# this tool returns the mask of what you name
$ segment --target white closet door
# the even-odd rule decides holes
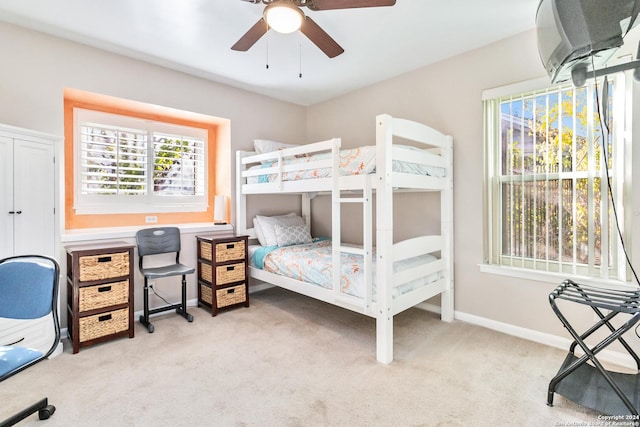
[[[28,254],[34,254],[54,256],[55,202],[55,188],[54,149],[52,145],[18,139],[14,139],[14,251],[15,255]]]
[[[8,257],[13,255],[14,227],[13,223],[14,215],[9,213],[13,210],[13,139],[11,138],[0,136],[0,259]]]

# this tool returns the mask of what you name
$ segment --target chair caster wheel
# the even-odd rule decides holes
[[[193,322],[194,318],[193,319],[193,315],[189,314],[188,313],[187,318],[188,322]]]
[[[40,420],[44,420],[49,419],[51,415],[55,412],[55,406],[51,405],[47,405],[46,407],[41,409],[38,411],[38,415]]]
[[[149,333],[153,333],[154,331],[154,327],[153,325],[149,323],[147,326],[148,331]]]

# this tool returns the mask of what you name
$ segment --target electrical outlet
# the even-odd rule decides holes
[[[148,223],[157,223],[158,221],[158,217],[156,216],[145,216],[145,222]]]

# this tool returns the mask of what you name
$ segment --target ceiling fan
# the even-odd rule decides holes
[[[271,28],[280,32],[292,32],[298,29],[331,59],[343,53],[344,49],[313,20],[302,12],[301,7],[306,7],[311,10],[316,11],[356,8],[390,6],[394,6],[397,0],[242,0],[250,3],[266,5],[262,18],[247,31],[230,49],[240,51],[246,51],[250,48]],[[281,29],[277,28],[277,19],[279,14],[287,15],[293,19],[294,24],[290,27]]]

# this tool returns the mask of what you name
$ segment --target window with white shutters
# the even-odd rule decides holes
[[[207,130],[88,110],[76,109],[76,145],[76,178],[76,212],[85,214],[159,212],[203,211],[207,209],[206,164]]]

